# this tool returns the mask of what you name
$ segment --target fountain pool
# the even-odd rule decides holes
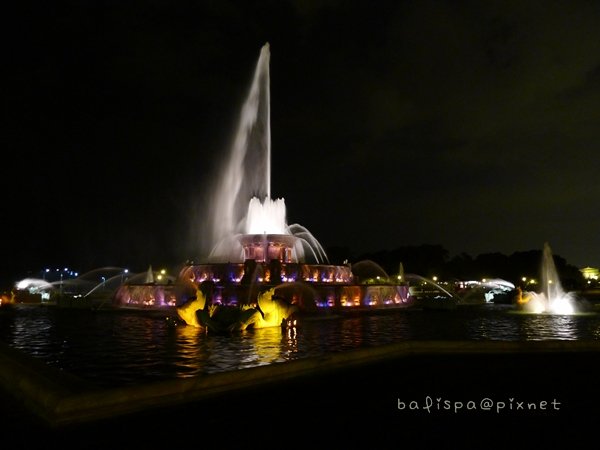
[[[582,313],[569,315],[515,314],[512,306],[490,304],[480,308],[460,308],[452,311],[436,310],[404,309],[384,314],[342,316],[325,319],[300,321],[297,326],[286,329],[275,327],[242,331],[232,334],[210,334],[191,326],[175,326],[171,320],[161,315],[150,315],[134,311],[111,312],[26,305],[16,305],[0,309],[0,341],[48,364],[100,386],[133,385],[146,382],[191,377],[207,374],[225,372],[407,341],[483,341],[600,340],[600,316],[596,313]]]

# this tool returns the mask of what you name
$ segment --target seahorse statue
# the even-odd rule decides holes
[[[180,318],[188,325],[198,327],[204,326],[198,321],[197,311],[205,309],[206,303],[206,297],[204,293],[198,288],[196,288],[196,294],[195,298],[176,308],[177,313]]]
[[[215,305],[208,305],[206,295],[203,289],[196,288],[196,297],[176,309],[178,315],[187,325],[204,328],[208,331],[217,332],[244,330],[250,328],[261,328],[279,326],[295,312],[299,308],[281,299],[273,298],[275,292],[273,288],[259,294],[256,307],[245,305],[238,307]]]
[[[261,313],[254,325],[255,328],[259,328],[275,326],[281,326],[283,322],[289,318],[298,310],[297,306],[289,303],[283,299],[273,298],[275,291],[273,288],[258,295],[258,308]]]

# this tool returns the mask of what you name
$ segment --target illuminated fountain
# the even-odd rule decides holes
[[[390,283],[388,278],[380,279],[380,289],[374,283],[368,286],[358,284],[350,265],[331,265],[319,241],[302,224],[287,224],[286,207],[283,198],[271,199],[270,172],[271,161],[269,69],[270,50],[268,42],[262,47],[248,96],[242,108],[239,123],[228,159],[216,182],[216,191],[206,219],[212,246],[206,263],[186,265],[179,274],[182,282],[195,288],[206,282],[214,283],[210,303],[228,305],[253,305],[260,294],[271,288],[275,296],[283,299],[305,311],[348,306],[403,305],[408,301],[407,292]]]
[[[287,224],[286,206],[283,198],[271,198],[270,174],[271,170],[269,43],[262,47],[248,95],[242,107],[238,126],[224,166],[215,173],[214,192],[202,221],[205,228],[197,231],[204,237],[207,256],[203,262],[190,262],[182,268],[171,290],[176,293],[179,316],[188,316],[186,323],[200,325],[193,314],[189,316],[190,302],[197,301],[203,311],[207,304],[242,308],[255,307],[260,296],[269,291],[275,300],[284,300],[304,312],[365,307],[369,308],[389,306],[401,307],[409,305],[408,286],[386,276],[367,281],[357,275],[350,264],[332,265],[319,241],[302,224]],[[122,287],[115,299],[116,305],[125,304],[135,286],[130,284]],[[210,283],[208,298],[199,302],[199,288]],[[262,312],[262,321],[254,320],[254,326],[266,323],[263,308],[259,307]],[[232,320],[226,326],[235,326]]]
[[[517,299],[517,305],[523,312],[538,313],[561,314],[572,314],[577,312],[576,303],[576,297],[574,293],[564,291],[561,284],[556,268],[552,252],[548,243],[544,243],[541,267],[541,276],[542,288],[541,292],[529,292],[520,293]]]
[[[128,270],[120,267],[107,266],[92,270],[80,275],[68,269],[52,271],[46,270],[43,278],[25,278],[15,283],[17,301],[27,303],[50,303],[59,305],[78,306],[92,306],[96,303],[100,304],[109,300],[128,275]]]

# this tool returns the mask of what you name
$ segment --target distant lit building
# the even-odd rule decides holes
[[[581,269],[580,270],[586,280],[593,280],[598,281],[600,277],[599,273],[600,271],[598,268],[586,267]]]

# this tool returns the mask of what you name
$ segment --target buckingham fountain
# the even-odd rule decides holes
[[[401,276],[390,277],[373,261],[361,261],[353,267],[350,263],[341,265],[330,264],[322,246],[306,227],[296,223],[288,225],[284,198],[271,197],[270,75],[269,70],[270,50],[268,42],[262,47],[248,95],[242,107],[239,122],[226,163],[217,178],[211,203],[205,217],[207,228],[206,238],[211,240],[212,250],[202,263],[189,262],[179,272],[176,282],[168,286],[160,286],[128,283],[122,286],[115,295],[116,305],[127,306],[142,305],[187,307],[191,311],[190,301],[196,300],[201,311],[218,306],[245,308],[256,307],[261,313],[266,302],[265,295],[294,306],[301,312],[407,307],[411,304],[408,285]],[[194,325],[195,319],[191,313],[186,321]],[[252,324],[262,323],[254,318]]]

